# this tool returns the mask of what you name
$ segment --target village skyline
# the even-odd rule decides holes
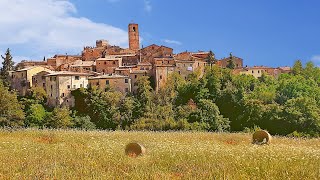
[[[275,67],[282,66],[292,66],[295,60],[300,59],[304,62],[313,61],[317,66],[319,62],[319,52],[316,45],[319,40],[317,33],[320,27],[316,20],[320,17],[315,13],[320,2],[314,1],[307,3],[286,1],[282,2],[270,1],[262,3],[252,1],[244,2],[229,1],[224,3],[215,1],[211,2],[204,1],[190,2],[185,2],[183,8],[179,8],[179,2],[173,2],[146,0],[128,1],[122,0],[94,1],[86,2],[75,0],[47,0],[43,1],[33,0],[25,2],[5,1],[0,2],[2,7],[11,7],[3,9],[0,21],[3,26],[0,37],[0,53],[4,54],[6,49],[10,48],[16,62],[23,60],[42,60],[45,55],[48,59],[56,54],[79,54],[84,46],[94,46],[97,39],[107,39],[111,44],[126,48],[128,43],[126,29],[127,24],[131,22],[138,23],[142,31],[140,32],[141,44],[145,47],[152,44],[157,44],[172,47],[175,54],[186,51],[193,52],[200,50],[208,51],[212,50],[218,58],[227,57],[230,52],[243,58],[247,66],[262,65]],[[28,9],[34,9],[31,13]]]

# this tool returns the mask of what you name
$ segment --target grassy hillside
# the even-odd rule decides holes
[[[251,135],[245,134],[184,133],[180,132],[164,133],[142,132],[102,132],[64,131],[40,131],[27,130],[15,132],[0,131],[0,179],[48,179],[109,179],[113,178],[120,179],[246,179],[320,179],[320,143],[319,139],[304,140],[300,139],[274,138],[271,145],[259,146],[251,144]],[[147,149],[146,155],[136,158],[129,158],[124,155],[124,148],[127,143],[133,141],[143,142]]]

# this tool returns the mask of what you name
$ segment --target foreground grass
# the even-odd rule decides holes
[[[0,131],[0,179],[320,179],[320,139],[314,139],[306,140],[300,139],[274,138],[271,145],[259,146],[251,144],[251,135],[247,134],[184,133],[180,132],[163,133],[143,132],[110,132],[56,131],[25,130],[12,132]],[[129,158],[124,155],[124,146],[131,141],[143,142],[147,149],[146,155],[136,158]]]

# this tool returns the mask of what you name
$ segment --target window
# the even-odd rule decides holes
[[[181,71],[178,71],[179,75],[181,74]]]
[[[128,83],[128,79],[125,79],[125,83]]]
[[[260,73],[259,69],[258,72],[259,73]]]
[[[106,80],[106,85],[109,85],[110,84],[109,80]]]
[[[51,98],[53,96],[51,93]]]
[[[160,79],[162,79],[162,75],[160,75]]]
[[[79,80],[81,78],[79,76],[75,76],[75,80]]]
[[[80,84],[80,88],[84,87],[82,86],[84,85]]]
[[[113,64],[116,64],[115,60],[114,62],[113,60]]]
[[[136,80],[137,76],[137,75],[134,76]]]
[[[136,32],[136,27],[133,27],[133,32]]]
[[[169,63],[171,62],[167,61],[168,64],[171,64]]]
[[[43,83],[43,87],[45,87],[45,83]]]
[[[99,86],[99,82],[97,82],[96,85]]]
[[[69,84],[67,87],[69,90],[71,88]]]
[[[62,97],[65,97],[65,95],[66,94],[62,93]]]
[[[51,84],[51,89],[52,91],[53,87]]]
[[[252,75],[254,73],[253,69],[252,71]]]
[[[74,85],[73,88],[76,89],[76,85]]]

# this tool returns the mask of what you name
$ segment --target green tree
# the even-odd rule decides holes
[[[5,56],[1,56],[3,60],[2,64],[2,68],[0,69],[0,73],[1,77],[4,81],[4,84],[8,86],[9,84],[9,79],[8,81],[9,75],[9,71],[13,71],[14,69],[14,63],[12,59],[11,52],[10,54],[10,49],[8,48],[5,54]]]
[[[230,69],[234,69],[236,66],[235,62],[234,61],[234,56],[233,58],[232,53],[230,53],[230,55],[229,59],[227,63],[228,63],[226,67]]]
[[[40,104],[32,104],[29,108],[26,113],[25,126],[30,127],[41,127],[45,125],[44,123],[47,113],[44,107]]]
[[[3,126],[18,127],[23,126],[24,122],[25,115],[23,111],[23,105],[18,101],[17,96],[15,92],[9,91],[9,89],[3,85],[2,81],[0,79],[0,125]]]
[[[301,60],[297,60],[297,62],[296,60],[292,69],[292,73],[295,75],[299,75],[302,74],[303,70],[303,68]]]
[[[230,126],[230,120],[229,122],[228,118],[224,118],[220,113],[218,106],[212,101],[207,99],[201,99],[198,104],[198,111],[191,115],[192,116],[191,120],[196,121],[200,123],[204,123],[208,124],[208,130],[213,131],[220,131],[218,132],[229,130]]]
[[[73,123],[72,118],[70,115],[70,110],[67,108],[54,108],[53,112],[49,114],[49,115],[46,120],[46,124],[48,127],[55,128],[69,128],[73,126]]]
[[[91,120],[90,116],[75,116],[73,119],[75,129],[76,128],[87,130],[92,130],[96,129],[95,123],[91,122]]]
[[[207,63],[210,65],[211,68],[213,64],[214,66],[217,62],[217,60],[215,58],[215,54],[210,50],[207,57],[206,58]]]

